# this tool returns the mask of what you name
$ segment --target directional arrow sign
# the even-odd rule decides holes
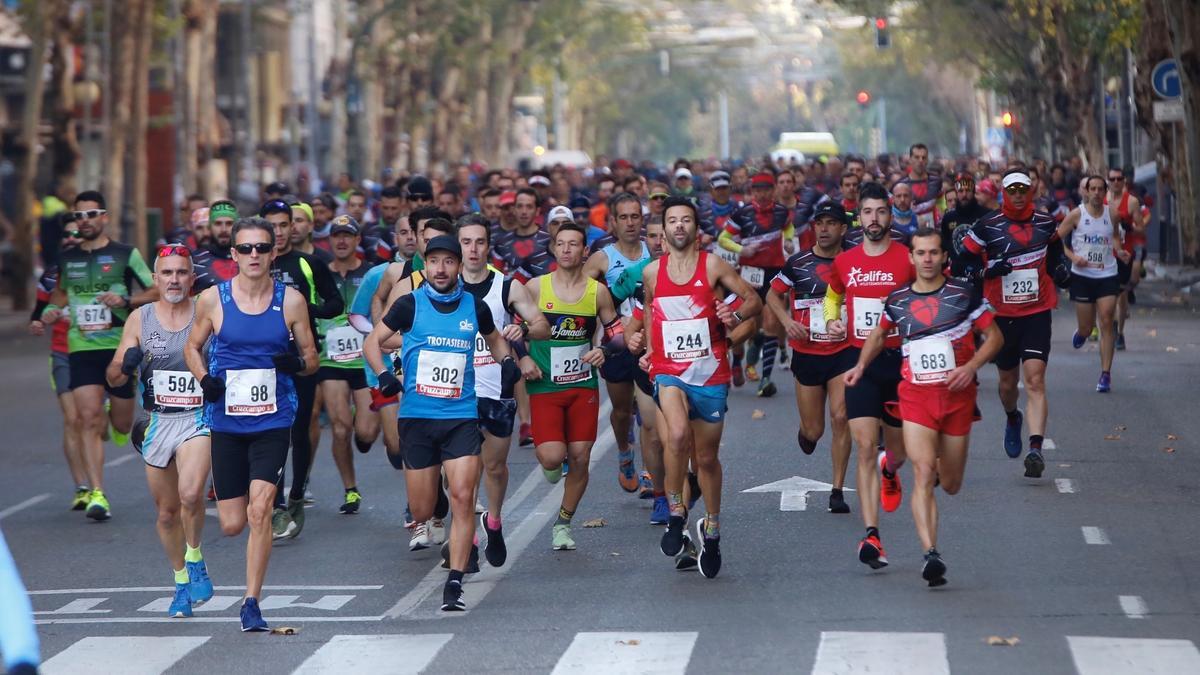
[[[807,496],[809,492],[829,492],[834,488],[831,484],[798,476],[791,477],[741,491],[745,493],[763,493],[780,492],[780,511],[805,511],[807,506]],[[849,488],[844,491],[854,491]]]

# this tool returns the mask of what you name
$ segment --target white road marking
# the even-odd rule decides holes
[[[1072,494],[1076,492],[1076,488],[1072,479],[1058,478],[1060,479],[1055,479],[1055,484],[1059,493],[1068,494]]]
[[[292,675],[315,675],[334,672],[363,673],[383,673],[399,675],[416,674],[422,672],[452,638],[454,634],[422,634],[418,635],[335,635],[308,658]]]
[[[68,594],[72,595],[97,593],[174,592],[174,586],[157,586],[155,587],[129,587],[34,590],[28,591],[28,595],[61,595]],[[267,585],[262,588],[268,591],[353,591],[376,590],[382,589],[383,585]],[[245,591],[245,586],[214,586],[215,591]]]
[[[545,533],[545,522],[551,514],[557,515],[563,484],[561,480],[513,529],[506,528],[505,541],[508,555],[504,566],[496,569],[482,563],[480,573],[472,575],[464,586],[464,600],[467,604],[467,611],[445,613],[438,610],[415,616],[425,600],[444,585],[447,573],[440,565],[440,560],[423,579],[384,614],[388,618],[452,618],[466,615],[485,598],[500,579],[512,569],[516,560],[535,537]],[[510,512],[515,511],[521,504],[515,497],[526,498],[539,483],[545,482],[540,463],[527,476],[512,500],[506,502],[505,509]],[[597,472],[596,465],[616,444],[610,425],[600,435],[592,450],[589,468],[594,476]],[[600,420],[606,419],[612,404],[606,399],[599,411]],[[483,551],[479,555],[483,563]]]
[[[49,675],[61,673],[70,675],[97,670],[99,664],[118,664],[122,675],[160,675],[192,651],[209,640],[208,636],[190,637],[176,637],[156,636],[152,637],[88,637],[80,640],[41,665],[40,672]]]
[[[35,619],[35,625],[70,624],[97,624],[170,623],[238,623],[241,619],[237,616],[220,617],[216,616],[201,617],[197,616],[188,619],[172,618],[165,617],[104,617]],[[274,624],[285,624],[294,622],[313,623],[333,623],[378,622],[386,618],[382,615],[368,616],[335,616],[331,617],[311,616],[270,616],[264,617],[268,622]]]
[[[217,612],[227,610],[242,601],[242,596],[215,595],[209,600],[200,606],[193,606],[193,610],[199,612]],[[160,614],[165,613],[169,608],[173,597],[160,597],[146,604],[137,610],[141,612],[150,612]]]
[[[315,609],[326,611],[337,611],[355,597],[355,595],[322,595],[317,601],[308,603],[304,602],[298,602],[300,595],[267,595],[262,600],[259,607],[264,611],[296,608]]]
[[[51,497],[50,493],[43,493],[43,494],[30,498],[20,503],[0,511],[0,520],[1,520],[20,511],[35,505]]]
[[[35,615],[89,614],[97,614],[110,613],[112,610],[104,609],[93,609],[109,599],[105,597],[99,597],[97,598],[84,598],[72,600],[59,609],[47,611],[34,611]]]
[[[123,464],[141,456],[140,454],[135,451],[131,451],[119,457],[108,461],[104,464],[105,468],[112,468]]]
[[[784,511],[806,511],[808,500],[808,493],[813,492],[827,492],[833,489],[832,484],[799,476],[795,476],[743,490],[742,493],[761,493],[780,492],[780,503],[779,510]],[[847,488],[847,493],[855,490]]]
[[[1078,675],[1174,675],[1200,672],[1200,653],[1192,641],[1180,639],[1150,639],[1066,636]]]
[[[950,671],[947,659],[944,633],[862,632],[822,632],[816,660],[812,671],[812,675],[843,675],[853,673],[887,673],[891,675],[949,675]]]
[[[563,653],[553,671],[553,675],[580,674],[613,675],[650,673],[665,675],[675,673],[681,675],[685,672],[698,636],[697,632],[581,632],[576,634],[568,649]]]
[[[1111,542],[1107,535],[1101,528],[1092,526],[1083,526],[1081,529],[1086,543],[1092,545],[1109,545]]]
[[[1149,613],[1148,607],[1142,596],[1126,595],[1120,595],[1118,598],[1122,610],[1128,618],[1135,619],[1144,619]]]

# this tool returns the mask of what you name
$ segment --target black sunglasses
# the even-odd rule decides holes
[[[79,238],[80,234],[79,230],[64,230],[62,234],[62,239],[73,238]]]
[[[264,255],[272,251],[274,247],[274,244],[263,242],[262,243],[252,244],[247,243],[234,245],[234,250],[243,255],[250,255],[253,251],[257,251],[259,254]]]
[[[1109,176],[1108,180],[1111,182],[1123,182],[1126,178],[1122,175],[1118,175],[1120,176]]]

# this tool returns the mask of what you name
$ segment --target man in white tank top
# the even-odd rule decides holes
[[[1115,344],[1115,311],[1120,288],[1117,266],[1117,259],[1127,263],[1130,256],[1122,247],[1118,220],[1104,201],[1107,186],[1104,178],[1097,175],[1087,177],[1084,182],[1085,199],[1082,205],[1067,215],[1058,229],[1058,235],[1066,244],[1065,253],[1072,263],[1072,278],[1069,294],[1076,307],[1078,327],[1072,338],[1072,345],[1076,350],[1083,346],[1094,325],[1099,327],[1100,334],[1100,349],[1101,371],[1096,390],[1103,393],[1111,390],[1111,369]]]

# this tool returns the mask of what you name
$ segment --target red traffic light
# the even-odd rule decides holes
[[[870,101],[870,95],[868,91],[864,90],[860,90],[856,96],[856,100],[858,104],[863,106],[867,105]]]
[[[1011,112],[1007,112],[1002,113],[1001,120],[1004,127],[1012,127],[1014,122],[1014,118]]]
[[[875,25],[876,29],[881,30],[885,30],[887,27],[887,19],[884,17],[877,17],[875,20]]]

